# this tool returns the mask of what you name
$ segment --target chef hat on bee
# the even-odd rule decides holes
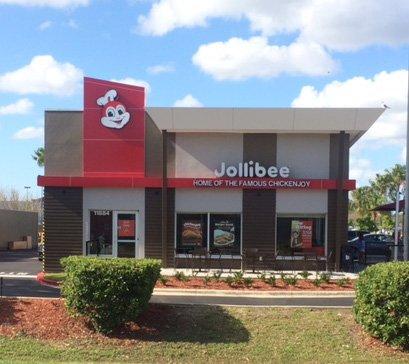
[[[107,91],[105,95],[97,99],[97,104],[100,106],[104,106],[110,102],[114,101],[117,96],[117,91],[112,89],[112,90]]]

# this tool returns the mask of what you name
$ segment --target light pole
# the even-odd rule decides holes
[[[28,199],[29,201],[29,189],[32,187],[30,186],[24,186],[24,187],[26,191],[26,210],[28,210],[29,206]]]
[[[408,84],[407,107],[407,127],[406,150],[406,179],[405,200],[404,224],[404,247],[403,260],[408,262],[409,258],[409,54],[408,57]]]

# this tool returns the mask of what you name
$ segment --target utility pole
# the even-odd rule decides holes
[[[408,79],[407,112],[407,127],[406,150],[406,171],[405,200],[404,223],[404,247],[403,260],[408,262],[409,258],[409,54],[408,57]]]

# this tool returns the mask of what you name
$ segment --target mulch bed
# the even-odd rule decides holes
[[[84,339],[92,339],[98,341],[110,340],[126,346],[137,340],[155,340],[155,336],[160,332],[160,328],[165,325],[163,320],[169,316],[168,311],[173,309],[169,306],[150,305],[149,309],[139,317],[137,323],[130,323],[108,336],[94,332],[85,318],[79,317],[73,317],[68,314],[62,299],[24,299],[4,298],[0,300],[0,336],[14,337],[24,335],[38,339],[51,340]]]
[[[197,277],[190,278],[190,280],[185,282],[179,280],[174,277],[168,277],[168,282],[164,285],[158,281],[155,288],[168,288],[191,289],[201,289],[224,290],[238,290],[261,291],[281,291],[285,290],[296,291],[350,291],[355,289],[355,282],[351,281],[348,285],[341,287],[333,282],[327,283],[323,283],[318,287],[313,284],[311,280],[298,280],[295,286],[285,284],[281,279],[277,279],[275,286],[270,285],[259,279],[254,279],[253,284],[249,287],[247,287],[243,284],[232,284],[231,286],[222,280],[218,281],[212,280],[206,284],[203,278]]]

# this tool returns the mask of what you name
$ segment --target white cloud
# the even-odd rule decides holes
[[[39,139],[43,137],[44,133],[44,128],[42,127],[34,127],[30,126],[22,129],[18,131],[13,135],[13,139],[21,140],[34,139]]]
[[[70,63],[61,63],[57,61],[50,55],[40,55],[32,58],[31,62],[27,65],[14,71],[8,72],[0,75],[0,92],[8,92],[22,94],[51,94],[61,96],[69,96],[75,93],[81,86],[83,75],[83,71]]]
[[[29,7],[48,7],[60,9],[67,8],[74,8],[80,6],[86,6],[90,4],[90,0],[0,0],[0,5],[13,5]]]
[[[159,64],[157,65],[156,65],[148,67],[146,71],[151,74],[155,74],[169,73],[174,72],[175,69],[173,65],[171,64]]]
[[[53,22],[49,20],[42,22],[38,27],[39,30],[42,31],[43,31],[49,28],[53,25]]]
[[[253,37],[247,40],[239,38],[232,38],[225,42],[216,42],[200,46],[192,58],[193,63],[203,71],[218,80],[240,80],[252,77],[265,78],[277,76],[283,73],[292,74],[303,74],[312,76],[321,75],[325,75],[336,68],[336,64],[324,48],[315,43],[305,43],[297,41],[287,46],[268,45],[268,39],[264,37]]]
[[[67,26],[73,29],[77,29],[79,28],[78,24],[74,19],[70,19],[67,23]]]
[[[157,0],[152,5],[147,15],[138,16],[138,31],[148,35],[161,36],[179,28],[203,27],[208,25],[209,20],[217,18],[236,21],[243,19],[248,19],[251,30],[265,36],[270,36],[280,34],[299,34],[301,39],[307,42],[314,42],[335,50],[352,50],[374,44],[384,44],[394,46],[404,44],[409,41],[408,23],[409,11],[409,2],[405,0],[325,0],[291,0],[287,1],[277,0],[208,0],[204,1],[190,0]]]
[[[345,81],[334,81],[326,85],[322,90],[318,90],[312,86],[306,86],[302,88],[298,97],[292,102],[292,106],[297,107],[381,107],[383,103],[390,106],[368,131],[359,143],[370,142],[372,147],[379,147],[386,144],[395,144],[400,145],[404,142],[404,138],[406,134],[406,114],[407,92],[407,83],[408,75],[406,70],[397,70],[390,72],[381,72],[375,75],[371,78],[357,77],[352,78]],[[377,143],[373,143],[376,139]]]
[[[14,103],[2,106],[0,106],[0,115],[10,115],[21,114],[25,114],[29,113],[32,109],[34,105],[29,99],[25,98],[23,98]]]
[[[116,82],[130,85],[144,87],[147,93],[148,93],[151,91],[151,87],[149,83],[143,80],[136,79],[129,77],[124,77],[126,78],[118,79],[111,79],[112,82]]]
[[[355,179],[357,182],[357,187],[361,187],[368,184],[369,180],[373,180],[375,178],[376,174],[382,172],[377,170],[373,167],[372,162],[368,159],[357,156],[356,153],[352,153],[349,164],[350,164],[349,177],[351,179]]]
[[[182,98],[175,101],[174,106],[175,107],[202,107],[203,105],[202,103],[190,94],[188,94]]]

